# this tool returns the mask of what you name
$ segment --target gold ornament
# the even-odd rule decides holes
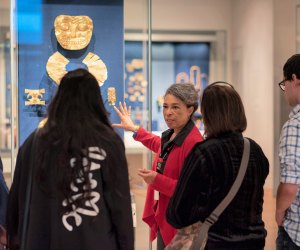
[[[44,93],[45,93],[45,89],[25,89],[25,94],[26,92],[28,101],[25,101],[25,106],[36,105],[45,105],[45,101],[42,101],[41,98],[42,98]]]
[[[144,102],[145,98],[144,96],[140,95],[139,97],[138,95],[138,99],[140,102]]]
[[[44,126],[46,123],[48,119],[49,118],[44,118],[43,121],[42,119],[38,125],[38,129],[39,128],[45,127]]]
[[[93,23],[92,19],[87,16],[78,16],[60,15],[55,18],[54,23],[55,33],[57,40],[61,46],[65,49],[72,50],[79,50],[85,48],[90,42],[92,36],[93,28]]]
[[[59,85],[62,78],[67,72],[66,67],[69,62],[70,61],[61,54],[62,53],[56,52],[51,56],[49,58],[46,67],[46,69],[50,78],[58,85]],[[82,62],[86,65],[89,71],[89,72],[93,74],[97,80],[99,84],[99,86],[102,86],[107,78],[107,70],[106,66],[99,56],[90,52],[89,52]]]
[[[131,102],[135,102],[136,100],[136,96],[133,95],[129,97],[129,99]]]
[[[107,70],[106,66],[99,56],[90,52],[89,52],[82,62],[86,65],[89,71],[89,72],[93,74],[97,80],[100,86],[102,86],[107,78]]]
[[[66,66],[69,62],[70,61],[63,56],[63,55],[58,52],[56,52],[51,56],[49,58],[46,67],[48,74],[53,81],[57,83],[55,84],[60,84],[60,82],[63,76],[67,73]]]
[[[133,72],[134,70],[134,68],[132,64],[128,63],[126,63],[126,68],[127,72]]]
[[[132,60],[132,64],[135,70],[136,69],[143,69],[144,68],[144,64],[143,60],[139,59],[134,59]]]
[[[142,69],[144,68],[144,64],[143,60],[139,59],[134,59],[130,62],[132,63],[127,63],[126,66],[126,70],[129,72],[134,72],[136,70]]]
[[[116,99],[116,89],[113,87],[109,87],[107,90],[108,99],[109,105],[115,105]]]

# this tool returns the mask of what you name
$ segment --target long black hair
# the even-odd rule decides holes
[[[99,85],[95,77],[85,69],[79,69],[69,72],[62,78],[56,94],[48,108],[47,120],[45,124],[39,131],[41,138],[38,145],[40,162],[38,166],[37,176],[42,187],[47,189],[45,180],[47,176],[49,165],[48,161],[52,150],[59,147],[57,164],[52,166],[57,174],[57,188],[68,202],[66,208],[70,210],[73,204],[77,207],[83,204],[90,198],[91,186],[88,176],[88,171],[84,171],[82,164],[83,158],[87,159],[87,154],[86,149],[91,146],[98,146],[104,149],[109,145],[112,140],[119,140],[123,147],[121,139],[114,131],[110,123],[102,98]],[[84,190],[83,194],[75,199],[72,198],[72,192],[70,184],[75,182],[79,178],[83,180]],[[84,169],[90,170],[90,160]],[[73,159],[74,166],[70,167],[70,159]]]

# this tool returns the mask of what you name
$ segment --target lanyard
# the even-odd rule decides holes
[[[163,148],[159,156],[158,163],[157,161],[156,171],[161,174],[163,174],[166,162],[169,155],[169,154],[174,146],[175,145],[174,140],[168,142],[163,145]]]

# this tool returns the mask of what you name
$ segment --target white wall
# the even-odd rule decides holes
[[[297,22],[296,14],[296,10],[297,6],[300,6],[300,0],[274,0],[275,5],[274,12],[274,61],[273,65],[274,69],[274,81],[279,82],[283,77],[283,71],[282,69],[284,64],[289,57],[296,53],[296,20]],[[277,85],[274,91],[274,106],[275,110],[274,117],[274,152],[275,156],[274,165],[274,175],[275,185],[274,192],[276,192],[277,186],[279,182],[279,164],[277,154],[278,156],[278,147],[280,131],[283,124],[288,118],[288,115],[291,109],[285,102],[283,93],[278,89]]]
[[[245,135],[255,140],[262,148],[269,160],[270,166],[270,173],[266,183],[266,187],[273,187],[273,166],[274,154],[273,145],[274,141],[273,134],[274,125],[273,88],[276,87],[273,80],[273,0],[251,0],[245,1],[237,0],[233,0],[232,19],[232,49],[233,57],[232,76],[233,82],[241,96],[245,106],[248,125]]]
[[[231,7],[231,0],[184,0],[186,1],[178,0],[152,0],[152,25],[153,29],[174,30],[221,30],[228,29],[230,25]],[[125,28],[136,29],[140,29],[144,27],[145,14],[147,11],[147,0],[124,0],[125,23],[124,21]]]
[[[229,45],[231,41],[231,25],[232,5],[231,0],[182,0],[152,0],[152,30],[182,31],[186,30],[191,31],[214,31],[225,30],[227,33],[227,65],[228,65],[226,74],[230,80],[231,78],[231,72],[230,68],[231,56],[231,49]],[[124,0],[124,10],[125,14],[124,23],[125,29],[145,29],[147,26],[146,19],[147,21],[147,0]],[[221,81],[225,79],[217,79]]]

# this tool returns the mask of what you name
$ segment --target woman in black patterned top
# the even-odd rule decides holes
[[[206,140],[197,144],[186,160],[174,194],[169,204],[167,212],[167,219],[170,224],[179,229],[193,224],[199,221],[204,221],[228,193],[238,173],[244,148],[242,132],[246,129],[247,123],[243,105],[240,97],[231,84],[221,82],[217,82],[208,86],[204,91],[201,102],[201,108],[205,130]],[[250,156],[245,177],[236,196],[220,216],[217,222],[210,228],[206,248],[215,250],[219,249],[238,250],[242,249],[253,250],[264,249],[265,244],[266,230],[262,218],[264,187],[265,180],[269,172],[269,163],[260,146],[250,138]]]
[[[123,141],[113,129],[104,106],[99,85],[94,76],[83,68],[68,72],[62,79],[56,94],[48,109],[47,121],[44,126],[37,131],[34,145],[34,134],[30,135],[19,150],[13,181],[9,196],[7,224],[9,239],[9,249],[14,250],[19,248],[22,230],[26,189],[28,181],[30,163],[33,161],[32,187],[26,243],[23,249],[30,250],[98,250],[102,249],[113,250],[133,250],[134,246],[131,204],[128,176],[128,171]],[[31,151],[33,144],[35,150],[32,158]]]

